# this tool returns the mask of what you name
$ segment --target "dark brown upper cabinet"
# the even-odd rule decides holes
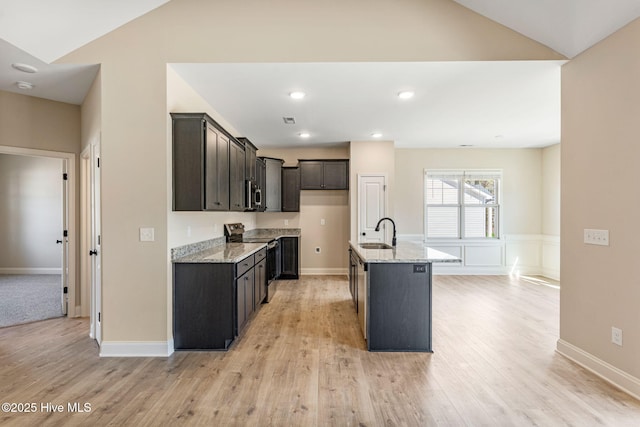
[[[245,150],[243,145],[234,140],[230,144],[230,168],[229,172],[230,198],[230,211],[244,211],[245,207]]]
[[[281,207],[282,212],[300,212],[300,178],[299,167],[282,167],[282,187],[281,196],[282,200]]]
[[[248,138],[240,137],[237,138],[240,142],[244,144],[245,152],[245,179],[249,181],[256,182],[258,179],[256,168],[257,148]]]
[[[300,174],[300,188],[303,190],[340,190],[349,189],[349,159],[328,160],[303,160],[299,160]]]
[[[219,211],[228,211],[230,206],[229,193],[229,149],[230,140],[234,138],[229,134],[217,123],[205,113],[171,113],[172,121],[173,145],[173,211],[200,211],[204,210]]]

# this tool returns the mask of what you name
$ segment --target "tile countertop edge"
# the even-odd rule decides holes
[[[350,246],[366,263],[456,263],[461,262],[461,259],[454,256],[428,247],[423,244],[408,242],[399,242],[395,249],[364,249],[359,246],[357,242],[349,241]]]

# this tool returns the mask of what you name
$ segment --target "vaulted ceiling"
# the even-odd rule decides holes
[[[273,113],[306,116],[313,109],[314,122],[307,122],[308,131],[324,142],[370,138],[373,132],[383,133],[382,139],[394,139],[399,146],[455,146],[462,145],[523,147],[547,145],[559,141],[559,85],[561,61],[529,61],[522,63],[436,63],[388,64],[393,70],[375,80],[379,90],[372,90],[366,79],[358,79],[358,75],[375,73],[380,64],[280,64],[277,74],[268,79],[258,79],[259,75],[275,71],[266,69],[264,64],[251,64],[241,68],[233,64],[210,65],[174,64],[174,69],[206,99],[216,99],[214,107],[245,136],[262,135],[267,143],[291,144],[301,129],[256,127],[262,112],[256,109],[256,105],[282,106]],[[47,0],[0,0],[0,89],[75,104],[81,103],[97,71],[97,65],[77,65],[53,64],[55,60],[130,21],[168,2],[168,0],[63,0],[54,2]],[[640,16],[640,0],[454,0],[459,4],[543,44],[570,59]],[[250,93],[222,93],[226,89],[203,77],[205,72],[220,79],[228,78],[230,69],[261,82],[262,86]],[[392,94],[403,83],[393,78],[403,66],[416,76],[411,85],[417,96],[400,109],[392,110],[399,101],[393,96],[376,100],[383,94]],[[305,67],[306,87],[300,87],[311,95],[303,103],[286,105],[287,100],[272,98],[277,88],[279,96],[294,85],[281,79],[299,75],[301,67]],[[28,74],[11,67],[15,63],[24,63],[37,67],[38,73]],[[330,87],[312,78],[332,72],[334,85]],[[349,90],[350,98],[340,98],[342,102],[328,102],[324,94],[331,93],[336,99]],[[455,81],[438,79],[443,71],[461,77]],[[34,85],[28,93],[17,87],[20,80]],[[471,68],[484,77],[471,81],[467,77]],[[446,96],[432,97],[434,84]],[[384,112],[387,118],[383,125],[375,111]],[[467,133],[460,129],[461,118],[465,118]],[[341,124],[343,132],[335,132],[336,119]],[[417,117],[428,117],[433,120],[427,125]]]

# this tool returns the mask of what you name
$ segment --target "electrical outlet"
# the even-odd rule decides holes
[[[287,226],[289,225],[289,220],[287,219],[284,220],[284,225]]]
[[[321,249],[320,247],[316,247],[315,249],[315,253],[319,254],[320,252],[321,254]]]
[[[154,237],[154,231],[155,231],[153,227],[141,227],[139,230],[139,240],[142,242],[152,242],[155,240]]]
[[[584,229],[584,243],[587,244],[609,246],[609,230],[589,229]]]
[[[623,338],[622,337],[622,330],[618,328],[614,327],[612,327],[611,332],[611,339],[612,343],[620,346],[624,345],[622,343]]]
[[[320,225],[323,225],[323,227],[326,223],[325,219],[323,217],[320,221]]]

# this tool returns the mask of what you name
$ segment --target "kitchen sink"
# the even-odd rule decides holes
[[[393,249],[393,247],[387,244],[383,243],[360,243],[359,246],[364,249]]]

